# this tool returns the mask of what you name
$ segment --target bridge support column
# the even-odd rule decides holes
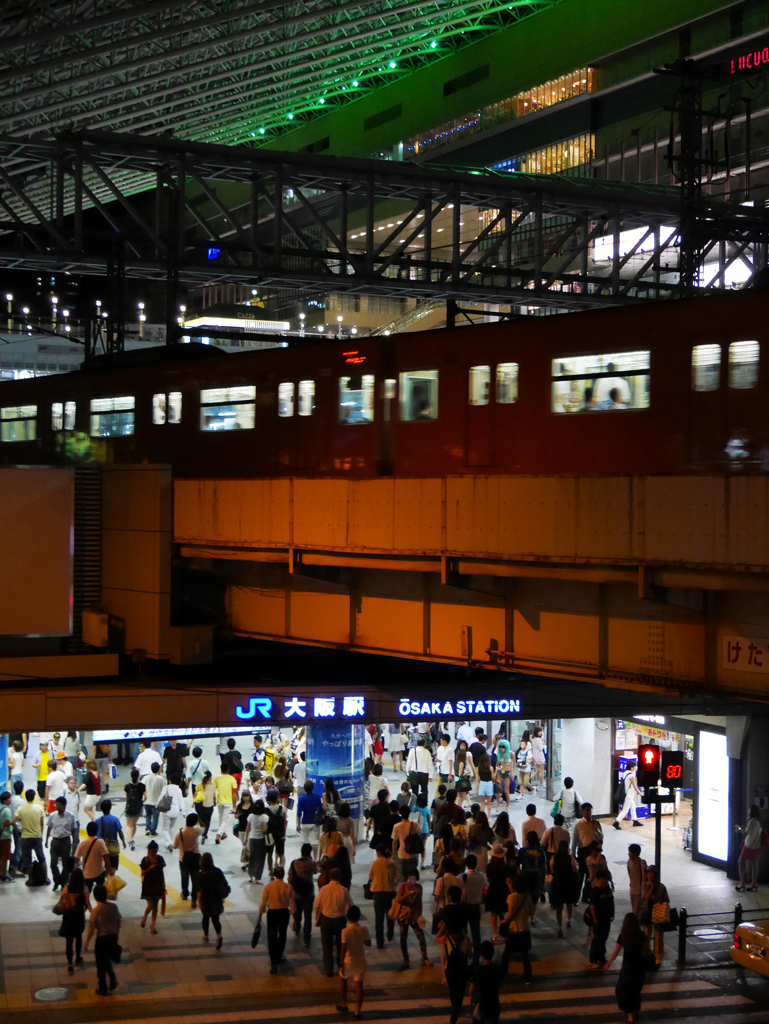
[[[306,728],[307,743],[306,748],[307,778],[315,783],[315,792],[320,796],[324,787],[324,780],[330,777],[344,802],[350,803],[351,816],[356,822],[356,834],[363,815],[364,795],[364,770],[365,748],[364,725],[346,722],[313,723]]]

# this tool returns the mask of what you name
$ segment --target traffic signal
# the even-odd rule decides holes
[[[660,784],[670,789],[680,788],[683,784],[683,775],[684,751],[664,751],[661,756],[661,765]]]
[[[638,782],[639,786],[655,786],[658,784],[660,773],[661,750],[658,746],[650,744],[639,745],[638,752]]]

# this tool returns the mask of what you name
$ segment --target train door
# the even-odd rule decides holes
[[[725,438],[724,453],[727,459],[734,462],[757,461],[765,444],[762,411],[762,396],[759,387],[759,342],[754,340],[742,340],[730,343],[724,354],[727,362],[725,369]]]
[[[491,385],[492,366],[487,364],[470,366],[468,386],[467,425],[467,465],[471,467],[491,466],[495,464],[495,406]]]
[[[689,431],[689,456],[692,463],[699,464],[712,464],[722,460],[726,443],[724,424],[724,395],[722,357],[722,346],[718,344],[702,344],[693,347],[691,359],[691,377]]]

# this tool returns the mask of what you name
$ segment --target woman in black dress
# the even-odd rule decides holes
[[[571,921],[574,904],[579,902],[580,886],[578,867],[574,859],[569,852],[569,845],[567,841],[560,841],[557,852],[550,858],[549,869],[551,880],[550,905],[555,910],[558,926],[558,938],[563,938],[562,921],[563,906],[567,907],[567,928],[571,928]]]
[[[73,957],[74,951],[74,963],[78,965],[82,963],[82,937],[85,926],[85,915],[86,909],[90,914],[91,908],[88,890],[85,885],[83,871],[79,868],[75,868],[71,873],[67,883],[62,890],[60,900],[69,895],[75,897],[75,905],[63,914],[59,931],[59,936],[66,939],[66,954],[69,974],[74,974]]]
[[[633,1024],[641,1006],[641,994],[645,980],[646,964],[648,955],[645,951],[646,938],[636,915],[631,913],[626,915],[614,950],[606,962],[604,970],[608,970],[622,948],[623,960],[615,991],[619,1009],[627,1015],[627,1024]]]
[[[158,844],[154,840],[149,843],[146,857],[142,859],[140,866],[142,886],[141,898],[146,900],[146,909],[140,923],[141,927],[145,927],[148,915],[151,915],[150,929],[152,934],[157,934],[156,925],[158,910],[165,898],[166,890],[164,876],[165,860],[158,855]]]
[[[207,943],[209,939],[209,922],[212,923],[217,937],[216,949],[220,949],[222,945],[222,939],[220,917],[224,909],[224,899],[229,891],[229,887],[221,870],[215,867],[211,853],[205,853],[201,856],[199,878],[198,904],[202,914],[203,942]]]
[[[498,930],[498,922],[506,916],[507,910],[507,898],[509,894],[507,879],[513,869],[508,865],[505,855],[505,850],[501,843],[495,843],[492,848],[491,855],[488,862],[486,874],[488,885],[484,901],[485,908],[491,915],[493,934],[493,941],[495,945],[499,943]]]

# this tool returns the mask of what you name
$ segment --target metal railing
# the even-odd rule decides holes
[[[738,901],[733,910],[698,914],[689,914],[685,908],[680,908],[679,913],[678,942],[678,952],[677,963],[682,966],[686,963],[687,945],[690,930],[710,926],[714,928],[724,928],[724,937],[729,939],[729,945],[731,946],[734,934],[741,923],[746,920],[748,914],[752,918],[758,919],[769,918],[769,908],[755,908],[745,909]],[[731,930],[727,931],[725,927],[731,923]]]

